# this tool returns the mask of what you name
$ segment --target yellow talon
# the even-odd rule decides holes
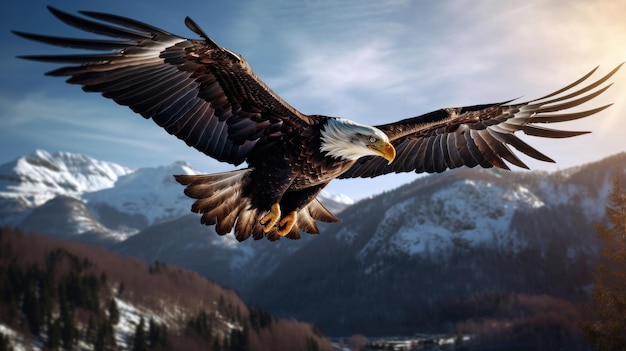
[[[271,211],[260,220],[260,224],[263,226],[263,230],[266,234],[267,233],[274,227],[280,218],[281,216],[281,212],[280,208],[279,203],[276,203],[271,206]]]
[[[292,211],[284,217],[281,220],[278,225],[277,232],[279,235],[284,236],[288,234],[292,229],[297,220],[297,213],[296,211]]]

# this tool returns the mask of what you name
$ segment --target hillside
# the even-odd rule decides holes
[[[138,350],[332,350],[329,341],[320,336],[310,325],[292,320],[277,319],[262,310],[248,307],[232,290],[227,290],[189,271],[157,263],[147,266],[137,259],[125,258],[96,247],[34,235],[26,235],[6,228],[0,230],[0,290],[2,294],[0,304],[0,339],[3,349],[28,350],[56,349],[105,350],[121,349]]]

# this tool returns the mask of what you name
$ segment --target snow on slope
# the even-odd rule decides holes
[[[132,169],[109,162],[100,161],[84,155],[63,152],[51,153],[38,149],[33,154],[21,157],[11,162],[0,165],[0,225],[17,226],[30,216],[32,211],[58,196],[70,197],[85,202],[91,215],[88,225],[90,230],[106,231],[98,225],[103,224],[111,233],[131,235],[155,223],[189,214],[193,200],[184,195],[184,187],[174,181],[174,174],[200,174],[193,167],[182,161],[161,167]],[[332,212],[338,212],[354,201],[346,197],[325,192],[319,198]],[[45,213],[48,217],[60,214]],[[88,224],[81,226],[74,226],[77,230]]]
[[[507,237],[509,241],[516,239],[511,236],[506,236],[514,211],[522,207],[537,208],[545,205],[541,199],[526,188],[519,185],[511,187],[504,187],[485,180],[459,180],[425,197],[413,197],[393,205],[389,208],[371,240],[364,247],[358,255],[361,260],[378,255],[393,255],[402,254],[413,255],[428,252],[444,252],[452,246],[467,246],[490,242],[499,242],[495,236]],[[508,242],[500,244],[518,246],[524,243]]]
[[[88,202],[88,207],[93,208],[104,203],[114,208],[121,213],[145,217],[148,225],[164,220],[176,218],[190,213],[190,209],[194,200],[184,195],[184,187],[176,182],[173,175],[184,174],[193,175],[202,173],[181,160],[170,165],[153,168],[141,168],[132,173],[120,177],[113,187],[94,192],[84,194],[83,198]],[[320,196],[320,200],[332,211],[337,212],[354,202],[345,195],[324,192]]]
[[[182,174],[197,174],[201,173],[184,162],[180,161],[167,166],[152,168],[141,168],[132,173],[119,177],[114,187],[84,194],[83,197],[91,208],[100,204],[106,204],[125,214],[145,216],[148,224],[152,224],[158,221],[177,217],[188,214],[193,200],[183,194],[184,187],[176,182],[173,175]]]
[[[7,198],[14,198],[30,208],[39,206],[58,195],[63,195],[78,198],[84,193],[112,187],[120,176],[133,172],[133,170],[110,162],[96,160],[84,155],[61,152],[51,154],[42,150],[37,150],[31,155],[21,157],[14,161],[0,165],[0,197]]]
[[[99,233],[111,237],[111,239],[116,241],[125,238],[125,234],[111,232],[100,223],[90,214],[81,200],[65,196],[58,196],[43,205],[33,210],[24,220],[19,227],[22,231],[29,232],[45,233],[48,235],[60,238],[66,238],[86,233],[94,234]]]

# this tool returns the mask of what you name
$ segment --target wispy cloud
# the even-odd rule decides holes
[[[132,126],[140,124],[142,118],[123,107],[117,106],[111,102],[94,96],[95,99],[77,99],[57,98],[41,92],[32,92],[20,99],[12,100],[0,97],[0,120],[6,130],[25,131],[33,138],[40,138],[44,135],[63,132],[67,133],[74,132],[83,135],[89,135],[100,138],[110,137],[128,138],[136,134],[137,129]],[[142,134],[150,134],[151,130],[143,130]]]
[[[363,31],[353,31],[350,35],[322,36],[297,31],[287,37],[292,58],[279,77],[269,80],[270,85],[277,87],[288,97],[288,101],[296,100],[304,106],[319,106],[327,111],[337,109],[359,111],[360,106],[385,104],[383,97],[392,105],[398,104],[413,108],[422,102],[431,107],[438,103],[443,106],[504,100],[522,95],[533,98],[557,88],[599,64],[613,66],[626,58],[626,46],[620,44],[626,34],[626,25],[616,15],[611,18],[610,13],[618,13],[613,1],[604,0],[593,4],[579,0],[568,6],[563,6],[564,2],[511,2],[487,1],[478,3],[470,1],[450,1],[423,8],[421,1],[397,7],[404,17],[414,17],[413,23],[402,21],[406,33],[379,31],[369,34],[370,22],[385,28],[385,18],[363,10],[357,23],[345,22],[341,26],[356,27],[365,23]],[[352,4],[358,11],[360,5]],[[626,4],[619,8],[626,11]],[[339,8],[332,12],[342,13]],[[330,27],[336,25],[330,20]]]
[[[270,80],[269,84],[281,90],[288,101],[296,101],[307,109],[309,113],[324,113],[347,116],[366,113],[368,103],[375,99],[387,99],[402,95],[410,99],[412,95],[410,82],[420,78],[421,70],[411,70],[403,56],[399,55],[389,44],[381,41],[375,41],[368,44],[339,49],[330,44],[324,46],[301,43],[296,50],[298,54],[293,65],[286,68],[286,76]]]

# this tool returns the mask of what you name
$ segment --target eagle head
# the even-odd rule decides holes
[[[381,156],[386,159],[390,163],[394,160],[396,153],[395,149],[391,144],[387,135],[380,130],[374,127],[359,124],[350,120],[341,118],[330,118],[321,133],[321,144],[320,151],[325,153],[331,157],[347,160],[356,160],[364,156]]]

